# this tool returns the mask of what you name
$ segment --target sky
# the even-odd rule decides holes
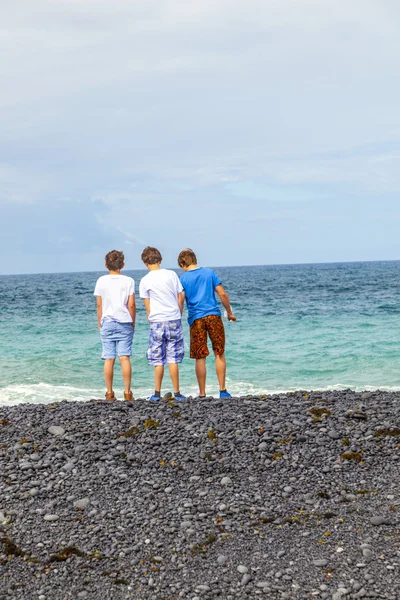
[[[201,264],[213,266],[400,259],[400,2],[394,0],[106,0],[1,0],[0,15],[0,274],[102,270],[106,252],[114,248],[125,251],[126,268],[141,268],[140,254],[146,244],[161,249],[166,267],[176,267],[176,256],[183,247],[193,247]]]

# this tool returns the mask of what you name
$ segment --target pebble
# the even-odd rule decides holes
[[[65,430],[63,427],[59,426],[51,426],[48,428],[48,432],[52,435],[57,436],[61,436],[65,434]]]
[[[73,502],[73,506],[78,510],[83,510],[88,507],[90,503],[90,499],[87,497],[84,498],[76,500]]]
[[[327,565],[328,564],[328,560],[326,559],[314,559],[313,562],[314,566],[321,567],[323,567]]]
[[[221,485],[223,486],[227,486],[231,484],[232,482],[231,478],[226,476],[221,479]]]
[[[47,514],[44,516],[44,520],[47,521],[51,522],[56,521],[60,518],[59,517],[57,514]]]
[[[370,519],[372,525],[376,526],[389,524],[390,522],[390,518],[382,516],[375,516]]]
[[[242,574],[248,573],[248,569],[247,567],[243,565],[239,565],[237,568],[238,572]]]

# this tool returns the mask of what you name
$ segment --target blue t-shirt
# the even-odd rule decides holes
[[[199,268],[187,271],[180,277],[185,294],[188,311],[188,322],[190,326],[196,319],[211,315],[221,316],[221,312],[218,305],[215,295],[215,287],[221,284],[221,281],[216,273],[209,268],[199,267]]]

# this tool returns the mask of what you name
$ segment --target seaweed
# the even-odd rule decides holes
[[[5,418],[1,418],[3,419],[0,419],[0,425],[5,426],[9,424],[11,422],[7,419]]]
[[[11,539],[7,537],[2,537],[1,536],[0,541],[4,546],[4,554],[8,555],[9,556],[16,556],[20,557],[25,556],[25,552],[14,542]]]
[[[212,532],[208,532],[205,539],[202,542],[194,544],[194,546],[192,546],[191,551],[192,556],[195,556],[199,554],[205,554],[208,550],[210,546],[214,544],[217,540],[218,539],[216,535]]]
[[[326,415],[326,417],[330,417],[332,414],[332,412],[326,408],[312,407],[312,408],[308,410],[308,413],[314,416],[319,418],[323,416],[324,415]]]
[[[134,425],[130,427],[126,432],[120,433],[116,436],[116,439],[123,437],[130,438],[135,437],[140,434],[140,430],[138,426],[136,425]]]
[[[150,418],[151,419],[147,419],[144,424],[144,429],[156,429],[159,427],[160,423]]]
[[[212,429],[208,431],[207,434],[208,439],[212,440],[216,440],[217,438],[217,436],[214,430]]]
[[[376,431],[375,433],[375,437],[400,437],[400,428],[389,428],[387,429],[381,429]]]
[[[342,441],[342,446],[346,447],[350,445],[350,441],[349,438],[344,438]]]
[[[85,554],[75,546],[69,546],[62,549],[57,553],[51,555],[50,558],[50,562],[61,562],[65,561],[69,558],[70,558],[74,555],[76,556],[83,557],[86,555]]]
[[[360,452],[354,452],[348,451],[341,454],[341,458],[344,460],[352,460],[360,462],[362,461],[362,453]]]

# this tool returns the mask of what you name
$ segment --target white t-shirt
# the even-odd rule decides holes
[[[177,320],[181,319],[181,314],[178,303],[178,294],[184,290],[177,275],[174,271],[163,269],[159,269],[151,271],[143,277],[140,283],[139,290],[141,298],[150,298],[150,309],[149,322],[161,322]]]
[[[133,321],[128,309],[128,298],[135,293],[135,284],[133,278],[123,275],[113,275],[109,274],[100,277],[97,281],[93,295],[102,297],[102,321],[108,319],[124,323]]]

